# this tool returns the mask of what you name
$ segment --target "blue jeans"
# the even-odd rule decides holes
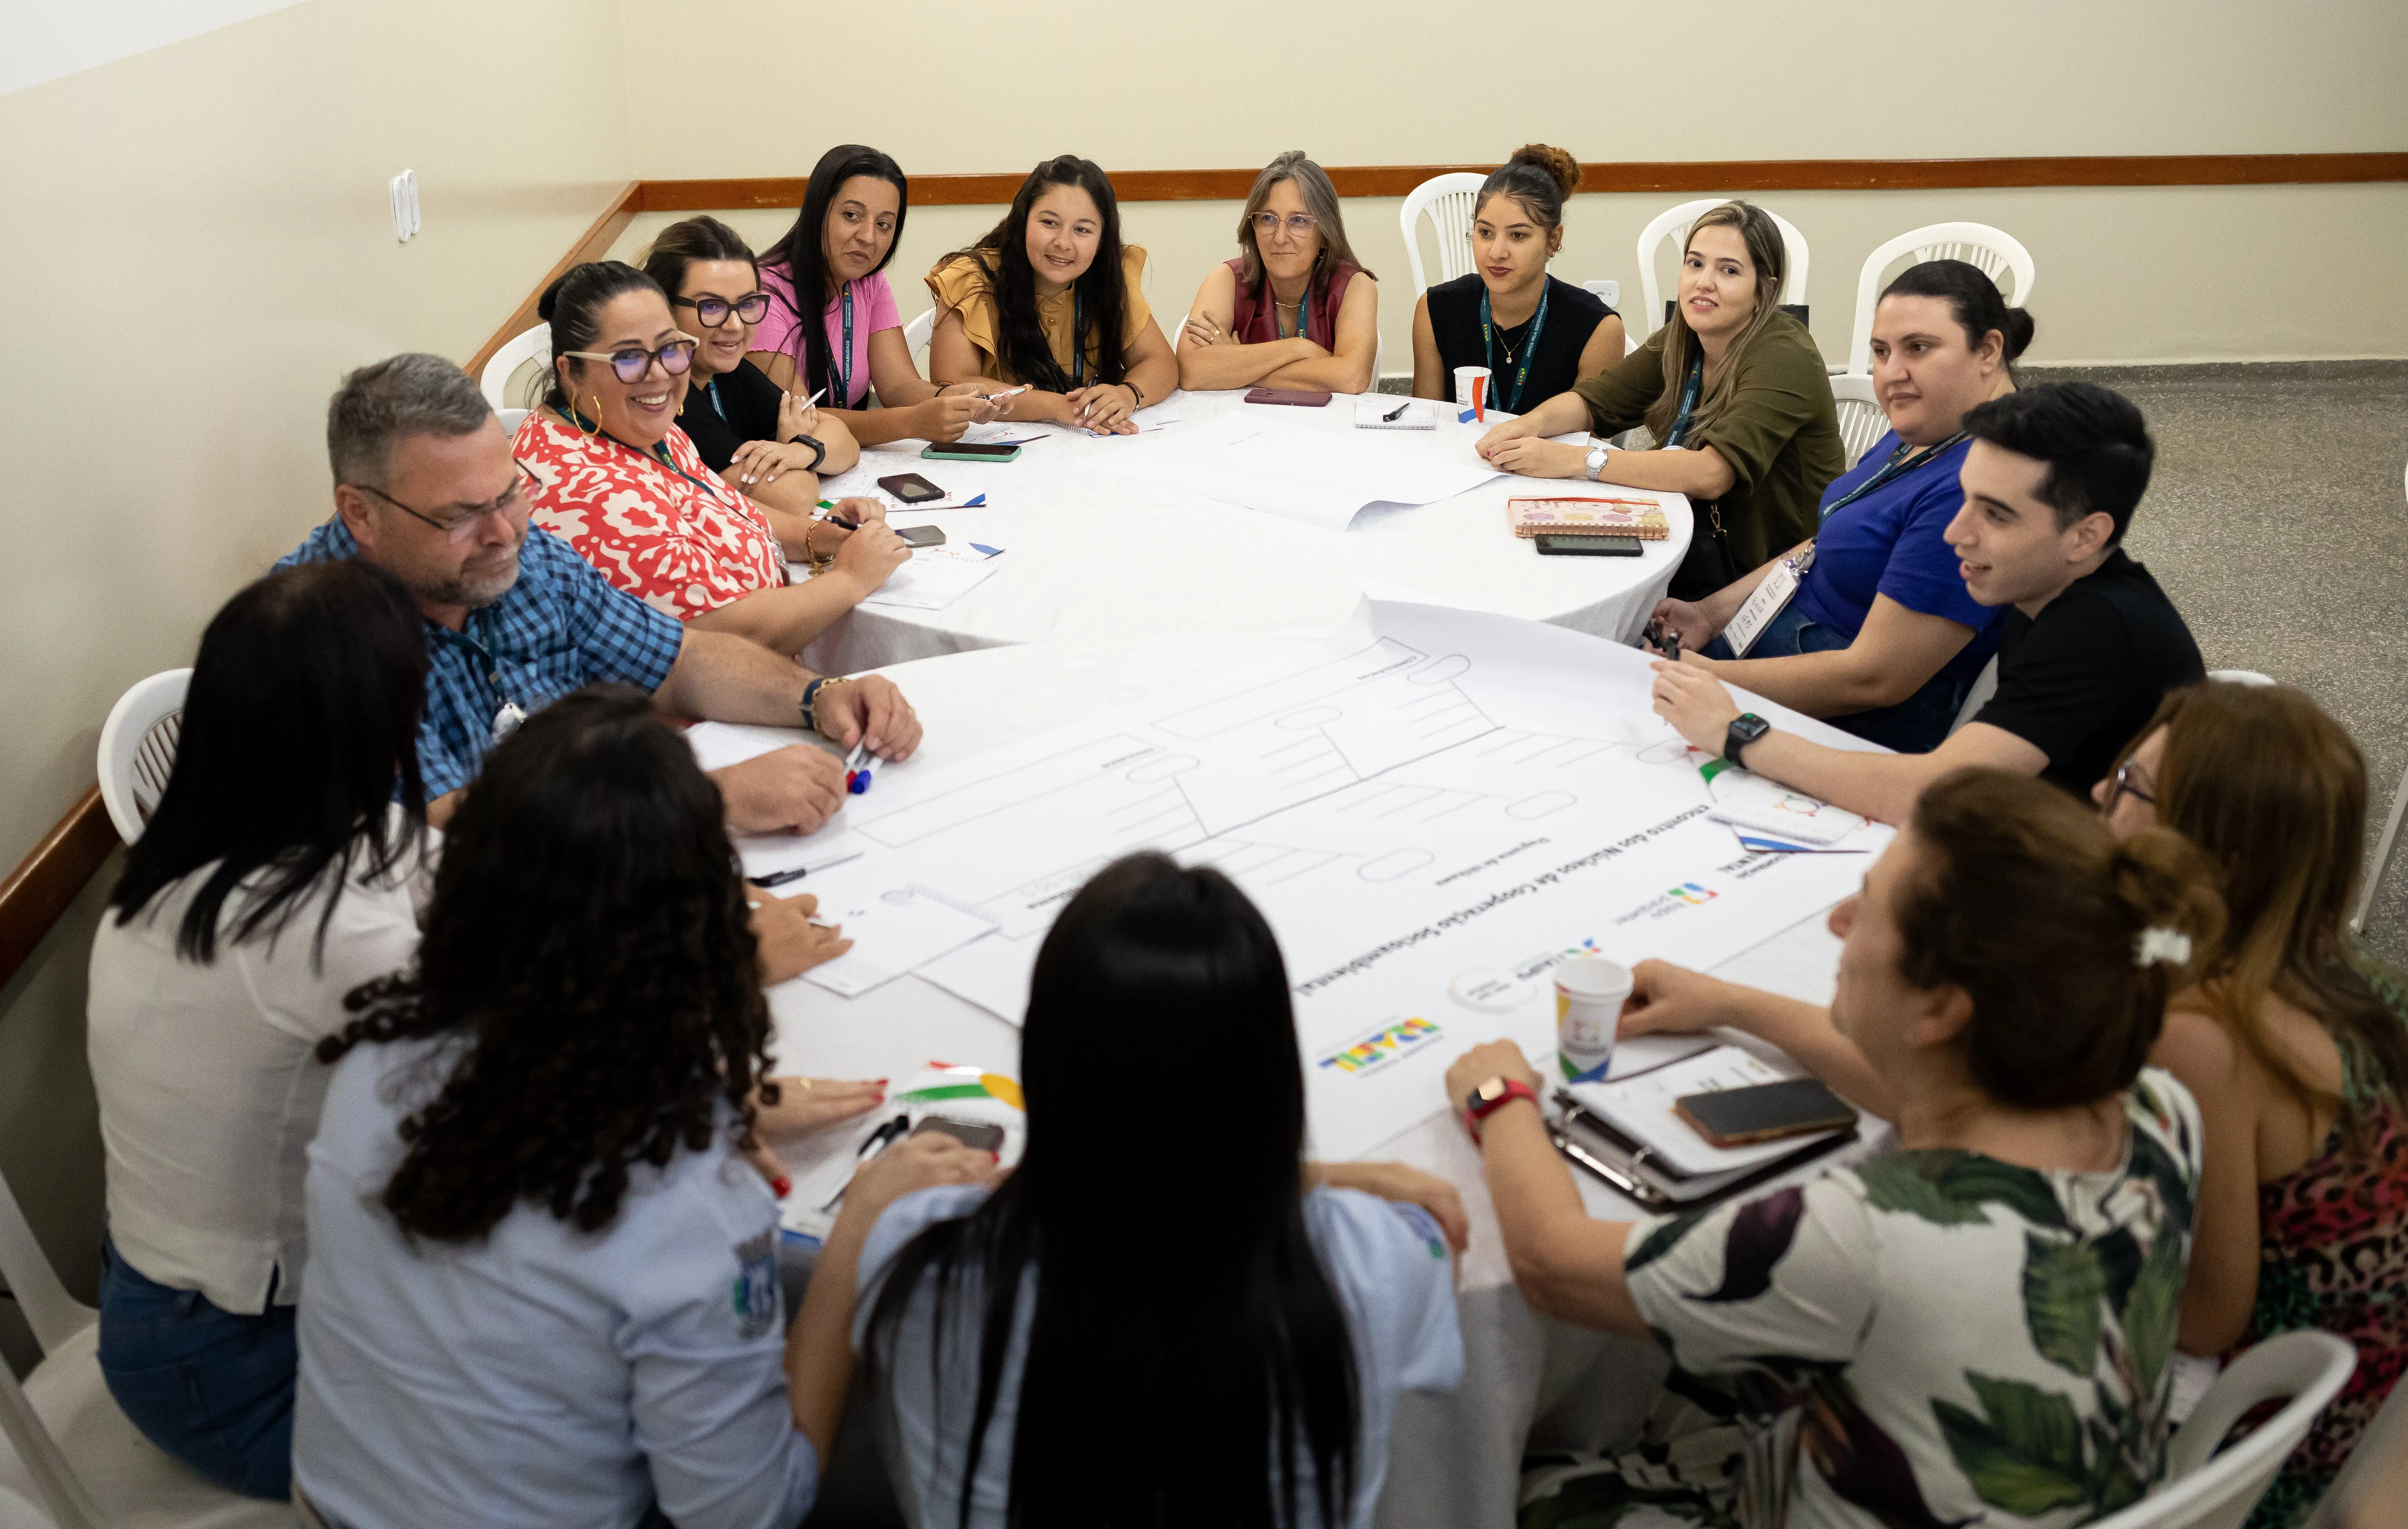
[[[111,1395],[142,1434],[164,1450],[225,1488],[254,1497],[283,1500],[290,1493],[293,1413],[297,1364],[294,1307],[273,1305],[256,1317],[225,1312],[197,1291],[179,1290],[150,1280],[123,1260],[111,1242],[105,1242],[100,1294],[98,1361]]]
[[[1886,707],[1826,719],[1834,727],[1905,754],[1929,752],[1945,739],[1970,687],[1942,671],[1904,700]],[[1805,616],[1795,599],[1768,624],[1749,651],[1750,659],[1846,649],[1853,640],[1846,634]],[[1729,646],[1719,635],[1698,651],[1708,658],[1726,659],[1733,656]]]

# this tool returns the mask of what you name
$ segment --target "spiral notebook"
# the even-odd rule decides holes
[[[1668,539],[1669,526],[1660,504],[1655,500],[1597,498],[1527,498],[1508,500],[1509,520],[1515,536],[1526,539],[1543,535],[1609,535],[1631,537],[1646,541]]]
[[[1429,400],[1407,400],[1382,394],[1357,397],[1354,423],[1356,428],[1433,431],[1437,421],[1437,405]]]

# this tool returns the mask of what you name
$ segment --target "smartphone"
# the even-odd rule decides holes
[[[1257,386],[1245,394],[1242,401],[1254,404],[1268,404],[1320,408],[1330,402],[1334,395],[1325,391],[1264,387]]]
[[[1643,548],[1641,540],[1634,537],[1584,534],[1541,534],[1532,538],[1541,555],[1640,556]]]
[[[1713,1147],[1727,1148],[1854,1126],[1858,1113],[1815,1078],[1802,1078],[1684,1096],[1675,1101],[1675,1112]]]
[[[875,479],[878,486],[907,505],[930,501],[945,498],[944,491],[917,473],[904,473]]]
[[[934,546],[944,544],[947,539],[942,527],[932,525],[919,526],[896,527],[897,534],[906,545],[915,547]]]
[[[994,1153],[999,1151],[1005,1138],[1004,1127],[996,1124],[966,1121],[939,1115],[931,1115],[923,1118],[910,1134],[915,1137],[923,1134],[939,1133],[949,1135],[974,1149]]]
[[[976,461],[1009,462],[1019,457],[1021,448],[1018,442],[989,444],[957,442],[934,442],[925,447],[920,454],[924,459],[946,459]]]

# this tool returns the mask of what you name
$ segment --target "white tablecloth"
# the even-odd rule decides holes
[[[1432,1114],[1366,1156],[1407,1161],[1445,1176],[1461,1190],[1472,1221],[1471,1246],[1457,1268],[1467,1365],[1463,1383],[1453,1394],[1405,1397],[1398,1416],[1379,1522],[1385,1529],[1509,1525],[1526,1435],[1539,1448],[1620,1437],[1644,1415],[1666,1367],[1654,1344],[1606,1336],[1535,1317],[1513,1288],[1475,1149],[1435,1099]],[[1023,740],[1081,716],[1168,689],[1211,669],[1272,659],[1293,638],[1240,636],[1136,639],[1121,643],[1055,642],[960,654],[890,669],[927,725],[922,761],[940,766]],[[913,976],[905,976],[849,1001],[798,980],[771,990],[777,1070],[826,1077],[903,1077],[928,1060],[975,1064],[1017,1076],[1019,1031],[1000,1019]],[[1816,916],[1716,969],[1723,975],[1813,1002],[1828,1002],[1839,945]],[[1577,1176],[1592,1214],[1625,1220],[1638,1214],[1634,1204],[1588,1176]],[[821,1155],[800,1147],[782,1150],[801,1176]]]
[[[1338,626],[1364,592],[1541,620],[1623,642],[1634,642],[1688,546],[1692,516],[1683,495],[1612,488],[1613,497],[1657,498],[1672,531],[1636,558],[1542,556],[1509,531],[1504,506],[1510,497],[1578,493],[1588,485],[1507,476],[1433,504],[1369,508],[1340,532],[1097,471],[1094,461],[1141,438],[1093,438],[1052,428],[1008,464],[919,459],[924,440],[900,441],[864,454],[865,478],[917,471],[957,498],[987,493],[988,508],[893,512],[895,525],[939,524],[952,541],[1004,547],[996,573],[942,611],[857,607],[805,652],[804,662],[823,672],[846,672],[954,652],[1056,639],[1113,642],[1156,634],[1321,633]],[[1177,393],[1162,406],[1182,429],[1241,408],[1301,427],[1369,439],[1384,433],[1354,429],[1354,397],[1341,395],[1321,410],[1242,404],[1240,392]],[[1394,433],[1418,449],[1458,446],[1467,458],[1484,426],[1457,424],[1446,409],[1435,434]]]

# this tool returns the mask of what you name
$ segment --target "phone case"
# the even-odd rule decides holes
[[[1771,1084],[1683,1096],[1674,1102],[1675,1112],[1713,1147],[1729,1148],[1854,1126],[1858,1118],[1856,1110],[1814,1078],[1798,1078]]]
[[[955,449],[956,443],[937,442],[926,446],[920,454],[924,459],[953,460],[986,463],[1001,463],[1016,460],[1020,454],[1020,447],[1016,443],[1002,451],[964,451]]]
[[[1245,394],[1242,401],[1256,404],[1288,405],[1319,408],[1331,401],[1333,395],[1325,391],[1264,387],[1257,386]]]
[[[912,526],[897,527],[897,534],[906,544],[914,547],[934,546],[945,544],[947,539],[941,527],[929,525]]]
[[[904,473],[876,479],[877,485],[906,504],[917,503],[944,498],[944,491],[917,473]]]
[[[1539,554],[1543,555],[1636,556],[1642,555],[1640,539],[1625,536],[1567,535],[1547,534],[1532,539]]]

